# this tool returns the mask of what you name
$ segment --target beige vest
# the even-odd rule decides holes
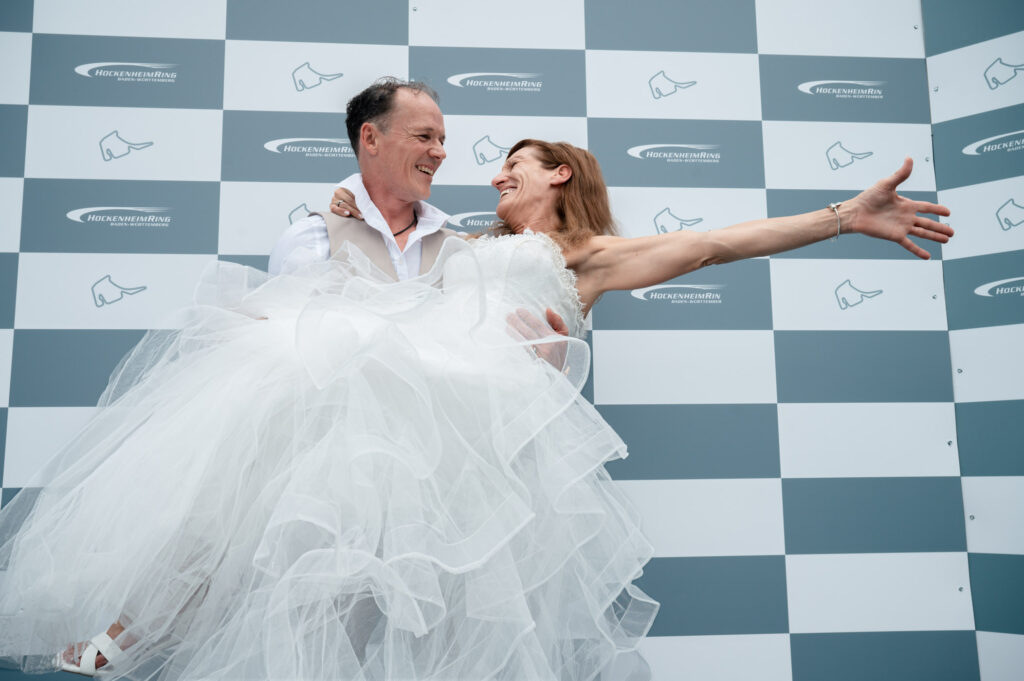
[[[366,255],[371,262],[397,282],[398,278],[382,235],[364,221],[349,217],[340,217],[328,211],[309,214],[318,214],[325,220],[330,246],[330,251],[332,258],[344,242],[350,242]],[[420,240],[422,245],[420,275],[428,272],[434,263],[445,239],[460,234],[444,227]]]

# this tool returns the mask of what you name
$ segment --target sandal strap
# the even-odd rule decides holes
[[[96,665],[99,648],[90,641],[90,642],[81,653],[77,667],[79,673],[89,676],[94,676],[97,671]]]
[[[114,641],[111,637],[104,632],[96,635],[90,641],[91,645],[107,659],[107,665],[114,664],[115,660],[122,656],[124,652]],[[95,672],[95,654],[92,658],[93,669]]]

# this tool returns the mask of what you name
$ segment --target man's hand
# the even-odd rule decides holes
[[[508,315],[507,320],[510,330],[527,341],[532,341],[556,335],[568,336],[568,328],[562,317],[549,308],[545,312],[546,322],[541,320],[524,308],[518,308],[516,312]],[[534,344],[530,346],[537,356],[544,360],[560,371],[564,368],[567,348],[567,342],[548,342]]]
[[[926,213],[948,217],[951,211],[945,206],[928,202],[910,200],[897,194],[896,188],[910,176],[914,162],[908,157],[894,174],[880,181],[851,200],[854,210],[850,231],[896,242],[918,257],[924,259],[930,258],[929,253],[910,240],[911,235],[945,244],[954,233],[952,227],[917,214]]]
[[[337,187],[333,195],[330,207],[331,212],[342,217],[352,217],[361,220],[363,216],[357,207],[354,196],[350,191],[342,187]]]

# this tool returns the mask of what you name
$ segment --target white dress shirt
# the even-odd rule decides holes
[[[372,202],[362,181],[361,174],[355,173],[338,184],[353,193],[357,207],[368,225],[381,233],[399,281],[420,275],[422,239],[442,228],[450,216],[424,201],[418,202],[415,211],[418,217],[417,228],[409,235],[404,252],[400,249],[392,232],[379,210]],[[330,256],[330,245],[325,220],[319,215],[312,215],[292,223],[278,240],[270,255],[268,271],[271,275],[291,272],[306,265],[327,260]]]

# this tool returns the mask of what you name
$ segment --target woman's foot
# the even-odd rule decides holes
[[[58,656],[59,666],[65,671],[91,676],[95,675],[97,671],[120,656],[123,652],[114,641],[124,632],[124,626],[115,621],[104,634],[99,634],[88,642],[75,643],[70,646]]]

